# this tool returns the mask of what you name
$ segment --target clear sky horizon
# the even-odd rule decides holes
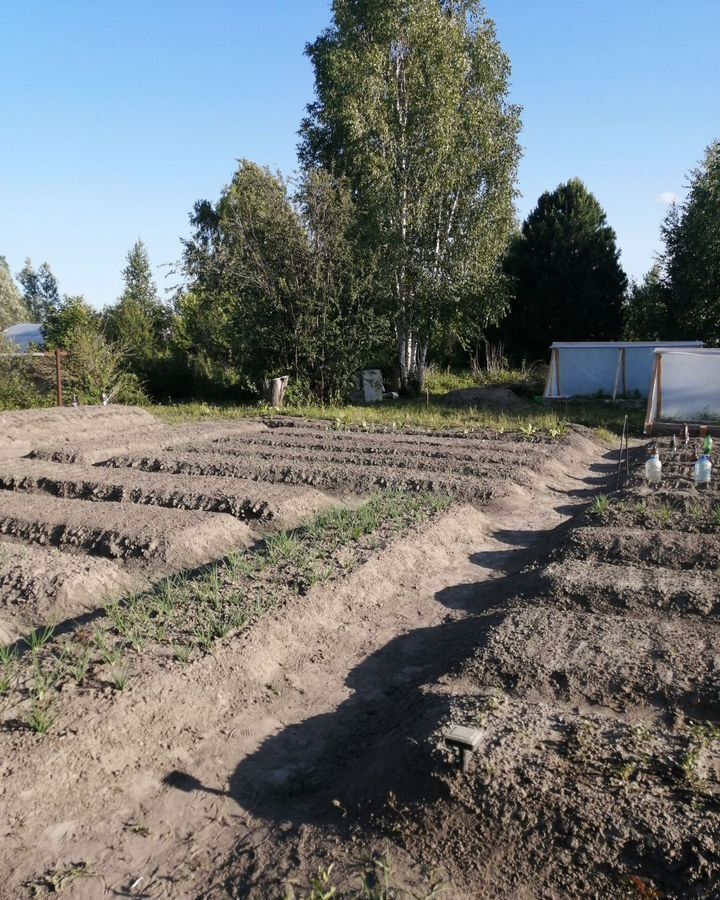
[[[180,237],[189,235],[188,215],[197,199],[216,200],[242,156],[290,175],[296,167],[297,130],[306,105],[313,97],[313,75],[302,49],[331,21],[330,0],[267,0],[263,5],[242,0],[177,0],[167,3],[127,0],[0,0],[0,129],[0,251],[16,274],[26,258],[51,264],[63,293],[82,294],[97,308],[115,301],[122,288],[121,272],[127,251],[138,237],[146,243],[161,291],[178,282],[167,270],[181,255]],[[577,175],[599,199],[617,236],[628,276],[639,278],[651,267],[669,198],[683,196],[688,174],[713,139],[720,138],[720,0],[546,0],[487,0],[487,10],[513,66],[511,99],[523,107],[518,212],[523,220],[542,193]]]

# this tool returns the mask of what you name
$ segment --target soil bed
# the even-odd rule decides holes
[[[117,456],[107,461],[106,465],[118,468],[127,467],[149,472],[162,472],[198,476],[216,476],[248,479],[273,483],[309,485],[331,491],[364,494],[378,488],[417,491],[439,491],[459,498],[485,502],[493,496],[494,489],[490,481],[479,478],[458,478],[410,468],[382,468],[377,471],[367,465],[347,463],[325,465],[312,459],[288,460],[282,457],[269,460],[255,454],[238,455],[217,453],[189,453],[185,455],[169,452],[150,456]]]
[[[257,520],[263,523],[273,522],[285,527],[295,524],[307,516],[329,506],[331,502],[326,496],[312,489],[269,485],[260,488],[257,483],[236,479],[229,483],[216,478],[171,476],[133,471],[109,470],[95,466],[73,465],[31,460],[19,460],[0,465],[0,490],[43,492],[61,498],[132,503],[143,505],[153,505],[184,510],[196,510],[225,513],[242,520]]]
[[[253,539],[249,529],[231,517],[220,514],[178,511],[120,504],[92,504],[77,500],[65,500],[52,497],[5,492],[2,496],[2,508],[0,512],[0,535],[44,546],[53,546],[69,552],[85,552],[111,559],[145,561],[152,560],[168,566],[181,567],[197,565],[219,555],[233,547],[249,543]]]

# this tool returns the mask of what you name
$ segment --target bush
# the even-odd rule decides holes
[[[106,341],[101,334],[91,331],[82,331],[76,333],[70,355],[66,358],[65,377],[66,392],[77,396],[78,400],[84,404],[96,404],[100,402],[104,393],[113,402],[132,404],[143,404],[148,402],[147,396],[137,376],[127,371],[127,353],[121,348]]]
[[[0,358],[0,410],[8,410],[48,406],[54,405],[55,399],[54,367],[49,359],[16,354],[13,358]]]

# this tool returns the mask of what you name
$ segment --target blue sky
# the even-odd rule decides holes
[[[290,173],[295,167],[296,131],[306,103],[312,98],[312,73],[302,47],[330,22],[330,0],[18,0],[0,0],[0,250],[16,273],[26,257],[51,263],[64,293],[82,293],[98,308],[116,299],[126,252],[139,236],[147,243],[161,289],[176,283],[164,267],[179,258],[179,237],[189,233],[188,214],[197,198],[216,199],[233,172],[236,158],[246,157]],[[512,99],[524,107],[518,210],[524,218],[542,192],[575,175],[583,179],[600,200],[617,235],[628,274],[639,278],[651,265],[665,208],[660,195],[682,195],[687,175],[711,140],[720,137],[720,0],[488,0],[488,9],[513,64]]]

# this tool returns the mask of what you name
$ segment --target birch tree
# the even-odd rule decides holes
[[[324,168],[349,179],[363,228],[363,239],[383,263],[376,286],[393,320],[402,388],[411,392],[422,387],[428,343],[434,331],[460,317],[468,298],[481,296],[496,274],[514,219],[513,199],[518,158],[519,109],[508,102],[509,62],[481,5],[473,0],[333,0],[333,25],[305,49],[315,68],[316,97],[301,128],[300,160],[308,168]],[[491,320],[500,311],[492,306],[497,292],[487,291],[488,301],[477,314]]]
[[[14,282],[8,265],[4,256],[0,256],[0,331],[17,324],[28,321],[30,314],[23,301],[22,295]]]

